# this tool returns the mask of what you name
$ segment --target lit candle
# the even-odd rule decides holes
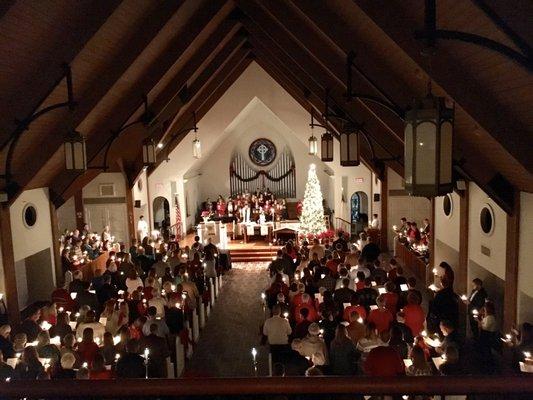
[[[461,296],[461,300],[463,301],[467,301],[468,298],[466,294],[464,294]]]
[[[149,355],[149,350],[150,349],[146,348],[144,350],[144,355],[145,359],[147,359]]]
[[[266,298],[266,294],[265,293],[261,293],[261,299],[264,301]]]
[[[176,304],[175,302],[175,307],[179,309],[181,309],[181,305],[178,301]]]
[[[257,351],[255,347],[253,348],[252,348],[251,352],[253,359],[253,363],[256,364],[256,361]]]
[[[283,315],[286,319],[287,318],[289,317],[289,313],[288,312],[284,312]]]

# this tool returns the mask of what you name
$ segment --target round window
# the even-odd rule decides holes
[[[452,217],[451,216],[453,212],[453,200],[450,194],[448,194],[444,197],[442,206],[443,208],[443,212],[445,216],[450,217]]]
[[[492,208],[487,203],[482,209],[480,213],[480,225],[483,233],[487,235],[493,234],[492,233],[494,229],[494,214]]]
[[[27,204],[24,208],[22,213],[24,225],[28,228],[30,228],[34,226],[36,222],[37,218],[37,211],[34,205],[32,204]]]

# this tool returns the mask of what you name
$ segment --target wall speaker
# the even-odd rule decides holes
[[[135,208],[141,208],[141,201],[139,200],[135,200],[134,205]]]

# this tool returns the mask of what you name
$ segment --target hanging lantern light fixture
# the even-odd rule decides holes
[[[311,112],[311,125],[310,123],[311,129],[311,135],[308,140],[309,149],[308,154],[314,156],[316,156],[318,152],[318,141],[316,137],[314,135],[314,119],[313,112]]]
[[[86,147],[84,138],[78,131],[72,130],[67,137],[64,143],[65,161],[65,166],[66,170],[75,171],[85,171],[87,168]]]
[[[196,136],[192,143],[192,154],[194,158],[199,159],[200,159],[202,155],[201,148],[201,144],[200,139]]]
[[[332,162],[333,160],[333,143],[334,139],[332,134],[328,131],[326,131],[321,137],[321,160],[324,162]]]
[[[153,140],[154,139],[149,138],[144,140],[142,144],[143,156],[143,163],[145,166],[152,165],[156,163],[156,145]]]
[[[340,133],[340,166],[357,166],[360,164],[359,153],[359,129],[351,124],[346,124]]]
[[[446,106],[444,98],[433,96],[431,92],[431,81],[428,85],[428,94],[424,99],[415,100],[412,109],[406,113],[405,141],[405,188],[411,195],[416,196],[432,197],[439,196],[452,192],[453,188],[452,173],[452,164],[454,109]]]
[[[194,110],[193,115],[193,128],[192,128],[195,133],[195,137],[192,143],[192,154],[194,158],[199,159],[201,158],[202,154],[201,144],[200,139],[199,139],[197,134],[198,130],[196,117],[196,113]]]

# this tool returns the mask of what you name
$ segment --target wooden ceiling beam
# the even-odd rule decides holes
[[[224,67],[225,63],[231,62],[232,58],[241,48],[246,42],[246,37],[241,34],[236,34],[226,45],[201,71],[196,78],[186,89],[187,95],[191,97],[186,100],[185,104],[177,95],[165,108],[166,115],[165,120],[170,121],[170,124],[164,124],[169,128],[164,131],[162,136],[157,136],[153,139],[157,141],[168,141],[168,136],[175,132],[175,128],[173,125],[183,106],[192,100],[210,80],[214,78],[214,74],[219,70]]]
[[[14,179],[19,189],[9,198],[12,203],[37,174],[43,165],[53,157],[54,153],[60,150],[69,128],[67,121],[71,121],[73,126],[79,126],[91,112],[128,69],[135,60],[156,36],[173,15],[179,11],[183,1],[177,2],[164,2],[161,6],[154,8],[153,12],[145,16],[142,22],[131,35],[130,40],[117,51],[116,56],[112,58],[81,88],[74,83],[74,96],[78,104],[70,117],[68,110],[62,110],[64,116],[48,131],[54,133],[48,135],[47,146],[39,148],[34,154],[28,155],[32,162],[27,164],[25,169],[17,171]],[[110,127],[114,127],[117,125],[108,125],[105,127],[99,126],[94,130],[98,130],[98,136],[107,136]],[[92,136],[87,132],[82,132],[87,138]],[[71,176],[72,172],[61,171],[63,173]],[[75,81],[76,71],[73,71]],[[90,148],[91,139],[88,144]]]
[[[272,37],[268,36],[256,23],[247,18],[243,18],[243,26],[250,32],[250,40],[255,46],[259,46],[265,53],[278,60],[279,65],[283,65],[287,66],[289,70],[294,71],[293,80],[298,80],[301,84],[323,102],[325,88],[333,84],[332,80],[317,82],[317,79],[321,79],[328,74],[317,67],[311,69],[312,61],[305,58],[300,58],[301,52],[297,48],[283,49],[284,42],[282,37],[278,36]],[[359,123],[364,122],[364,129],[367,134],[371,133],[371,140],[374,145],[375,153],[376,158],[387,158],[403,154],[403,147],[398,143],[372,119],[364,120],[353,108],[347,106],[341,93],[341,89],[336,85],[330,93],[330,97],[338,108],[353,120]],[[392,161],[386,163],[397,172],[403,175],[403,166],[398,162]]]
[[[102,171],[94,170],[87,170],[85,173],[69,181],[59,181],[53,185],[55,192],[59,194],[53,199],[55,204],[60,204],[73,195],[77,191],[97,176]],[[206,82],[206,86],[202,86],[197,82],[199,89],[193,89],[191,86],[191,90],[199,90],[204,94],[204,87],[210,86],[211,81],[222,74],[228,74],[242,58],[246,56],[250,49],[242,49],[242,42],[236,51],[232,52],[232,56],[222,58],[217,60],[218,68],[212,62],[208,67],[210,79],[201,78]],[[139,151],[134,161],[130,163],[123,159],[123,167],[127,174],[128,181],[133,182],[135,178],[142,169],[142,161],[141,144],[138,142]],[[190,104],[198,104],[194,100],[198,95],[196,92],[192,97],[191,102],[185,104],[185,108],[192,111]],[[237,36],[232,39],[238,39]],[[232,46],[231,41],[229,46]],[[160,158],[159,163],[162,161]]]
[[[308,17],[291,3],[284,0],[269,0],[268,2],[246,1],[247,8],[256,15],[266,14],[285,28],[287,34],[319,64],[326,70],[342,89],[346,93],[346,68],[347,54],[314,25]],[[387,130],[396,138],[398,142],[403,144],[404,121],[388,110],[361,98],[355,98],[354,106],[358,105],[363,112],[368,114],[380,122],[383,128]],[[387,100],[369,81],[360,77],[357,70],[353,69],[354,87],[363,93],[375,96],[383,100]]]
[[[275,60],[265,55],[258,49],[254,47],[253,52],[257,57],[256,61],[265,71],[305,109],[310,111],[313,110],[314,116],[317,122],[326,127],[327,123],[323,118],[322,114],[324,107],[322,100],[316,100],[311,97],[310,93],[306,92],[304,88],[298,86],[286,76],[286,72],[282,71],[281,66],[275,65]],[[367,160],[371,160],[370,153],[365,143],[361,143],[361,160],[363,164],[373,172],[378,173],[374,166]],[[338,133],[341,128],[339,124],[334,121],[331,123]]]
[[[182,113],[175,123],[176,129],[181,130],[191,126],[193,122],[192,115],[192,111],[196,110],[197,119],[201,120],[229,88],[240,76],[254,59],[249,56],[250,49],[243,49],[245,55],[241,59],[237,61],[236,65],[228,64],[224,67],[225,71],[221,71],[208,85],[203,88],[196,98],[186,105],[187,109],[186,112]],[[143,167],[140,155],[136,160],[133,168],[131,169],[135,171],[135,179],[140,173]],[[185,138],[188,132],[182,132],[174,141],[173,149]],[[158,158],[157,165],[149,169],[148,173],[151,174],[166,158]]]
[[[164,132],[165,148],[160,151],[156,166],[166,159],[171,152],[188,133],[190,131],[180,132],[183,128],[193,127],[192,113],[196,112],[198,120],[199,116],[196,108],[201,106],[206,99],[206,93],[205,88],[211,86],[212,81],[217,88],[222,81],[222,77],[231,74],[234,69],[240,64],[243,59],[247,57],[250,51],[248,47],[243,45],[247,40],[243,37],[239,37],[242,41],[236,49],[225,59],[222,56],[219,60],[215,60],[212,64],[202,72],[198,79],[193,82],[190,89],[191,96],[188,102],[176,110],[173,120],[168,129]],[[186,126],[182,124],[184,119],[190,121],[190,125]]]
[[[320,65],[303,49],[291,39],[284,27],[268,16],[262,15],[255,15],[256,10],[249,10],[245,7],[244,12],[251,11],[255,20],[246,17],[242,19],[244,27],[249,31],[252,38],[260,41],[265,49],[270,52],[274,51],[278,52],[278,59],[283,59],[283,63],[289,62],[302,71],[313,81],[324,90],[326,88],[330,89],[330,100],[353,120],[363,124],[366,131],[375,145],[382,148],[386,153],[383,157],[376,154],[376,158],[389,158],[403,156],[403,144],[372,115],[359,105],[348,103],[344,97],[345,87],[340,84],[338,79],[331,76],[331,72]],[[395,169],[399,167],[403,174],[403,164],[398,161],[392,161],[388,164]]]
[[[231,1],[225,0],[210,0],[207,5],[198,9],[179,30],[179,31],[166,46],[165,51],[161,51],[146,67],[143,74],[126,90],[120,94],[120,98],[115,107],[109,110],[92,128],[90,132],[83,132],[87,138],[87,158],[89,162],[95,160],[106,143],[113,134],[112,130],[117,129],[125,124],[134,112],[142,103],[142,95],[148,93],[159,81],[169,69],[201,35],[210,35],[230,13],[234,7]],[[53,179],[49,186],[62,198],[62,193],[70,184],[76,180],[78,173],[63,170]],[[63,138],[59,136],[58,144],[55,148],[56,151],[62,143]],[[121,60],[115,60],[113,64],[121,64]],[[131,60],[127,63],[128,67],[135,60]],[[126,50],[132,46],[126,43]],[[173,2],[163,2],[163,4],[173,4]],[[140,26],[141,32],[147,28]],[[89,170],[86,174],[93,175]]]
[[[65,76],[64,63],[70,64],[85,45],[106,21],[122,2],[122,0],[99,0],[92,2],[82,2],[77,6],[85,8],[85,12],[80,11],[65,24],[74,29],[65,29],[65,34],[55,47],[47,49],[47,58],[40,63],[40,67],[32,71],[31,76],[17,77],[20,82],[13,93],[1,93],[4,100],[0,100],[0,107],[2,111],[0,115],[0,150],[4,148],[11,138],[11,134],[17,129],[15,118],[21,120],[35,113]],[[16,2],[9,1],[0,6],[0,19],[9,9],[11,4]]]
[[[510,115],[495,102],[489,92],[467,73],[456,63],[454,58],[442,49],[438,49],[432,59],[432,66],[429,74],[434,81],[442,88],[494,139],[506,150],[508,154],[525,167],[528,171],[533,172],[533,160],[530,149],[533,148],[533,137],[529,128],[522,126],[519,121],[504,118],[505,115]],[[405,14],[401,3],[367,0],[354,0],[355,4],[398,46],[413,60],[420,66],[427,66],[427,60],[421,53],[424,44],[414,38],[414,29],[423,26],[424,21],[414,20]],[[401,14],[402,18],[398,18]]]
[[[241,27],[241,23],[228,17],[212,35],[177,72],[171,81],[166,85],[152,102],[150,106],[152,110],[158,110],[155,120],[159,123],[164,123],[168,117],[164,111],[171,106],[171,102],[176,98],[179,91],[208,58],[218,54],[225,45],[231,40]],[[142,111],[140,108],[135,115],[138,117]]]

